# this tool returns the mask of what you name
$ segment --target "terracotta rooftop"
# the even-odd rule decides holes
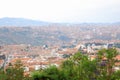
[[[117,55],[116,58],[118,60],[120,60],[120,55]]]

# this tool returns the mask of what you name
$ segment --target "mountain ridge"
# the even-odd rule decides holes
[[[43,21],[35,20],[24,18],[16,18],[6,17],[2,17],[4,18],[0,18],[0,27],[4,26],[8,26],[6,27],[11,26],[23,27],[36,26],[47,26],[51,24],[64,26],[69,25],[67,26],[74,25],[120,25],[120,22],[108,23],[90,23],[92,22],[88,23],[84,22],[85,23],[71,23],[67,22],[69,23],[59,22],[51,22]]]
[[[41,21],[35,20],[34,20],[23,18],[15,18],[3,17],[5,18],[0,18],[0,26],[35,26],[48,25],[50,23],[48,22]]]

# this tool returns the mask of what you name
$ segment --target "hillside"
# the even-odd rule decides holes
[[[120,25],[110,24],[91,24],[85,24],[69,25],[64,25],[52,24],[48,26],[43,26],[33,27],[35,26],[27,27],[18,27],[20,26],[14,27],[0,27],[0,45],[9,44],[23,44],[40,45],[45,45],[43,44],[52,45],[69,45],[79,43],[82,41],[90,42],[91,41],[99,41],[105,42],[109,41],[120,42]]]
[[[101,41],[103,42],[108,41],[112,40],[110,41],[120,42],[120,24],[119,22],[115,23],[86,23],[78,24],[60,23],[50,23],[42,21],[38,21],[26,19],[20,18],[1,18],[0,21],[0,45],[11,44],[23,44],[40,45],[45,45],[43,44],[52,45],[60,45],[64,46],[65,45],[69,45],[79,43],[82,41],[90,42],[91,41]]]

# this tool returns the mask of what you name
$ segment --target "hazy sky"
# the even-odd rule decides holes
[[[15,17],[26,18],[30,19],[46,21],[55,22],[119,22],[120,20],[120,0],[0,0],[0,18],[5,17]]]

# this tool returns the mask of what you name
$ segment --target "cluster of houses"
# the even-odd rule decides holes
[[[96,59],[97,58],[97,54],[98,50],[103,49],[116,48],[120,54],[120,50],[120,49],[116,47],[114,43],[105,44],[97,43],[88,43],[84,44],[81,44],[76,47],[80,50],[78,51],[81,51],[84,55],[84,53],[87,54],[89,59],[92,60]],[[118,62],[115,63],[114,69],[115,71],[120,70],[120,55],[119,53],[115,58]],[[103,57],[103,61],[106,61],[108,59],[104,58]]]
[[[33,47],[27,46],[27,47],[24,45],[20,46],[16,45],[12,46],[13,47],[9,50],[13,52],[11,54],[8,50],[8,54],[3,54],[3,56],[1,53],[0,58],[0,68],[2,67],[7,68],[9,65],[9,63],[13,64],[18,60],[20,60],[22,63],[24,67],[25,75],[31,74],[29,73],[32,71],[42,69],[49,67],[51,65],[60,66],[61,63],[69,57],[79,51],[84,54],[87,54],[91,60],[95,59],[96,57],[96,55],[97,51],[103,48],[107,48],[106,49],[114,47],[114,44],[112,43],[107,44],[95,43],[84,43],[86,44],[81,44],[74,46],[76,47],[68,48],[60,48],[58,47],[50,48],[46,45],[45,44],[42,48],[40,47]],[[120,63],[116,63],[116,67],[113,67],[117,70],[119,70],[120,68]],[[120,56],[119,54],[116,58],[119,60],[120,60]],[[14,51],[11,50],[13,49]],[[8,48],[10,48],[9,46]],[[20,51],[19,49],[20,47]],[[4,49],[3,51],[5,51]],[[7,53],[7,51],[5,52]]]
[[[81,52],[89,54],[87,53],[97,53],[98,50],[105,48],[105,49],[112,48],[115,46],[114,43],[109,43],[105,44],[101,43],[84,43],[86,44],[81,44],[75,47],[78,48]]]

